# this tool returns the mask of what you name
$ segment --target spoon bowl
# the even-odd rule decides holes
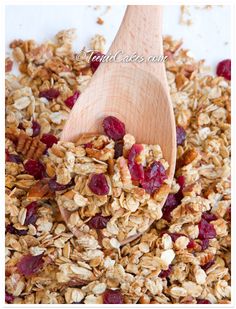
[[[168,146],[172,143],[174,138],[172,125],[166,126],[166,123],[173,124],[171,105],[167,104],[168,97],[163,85],[156,76],[139,68],[114,67],[116,65],[101,77],[101,73],[98,78],[103,80],[98,84],[94,78],[88,88],[81,96],[78,103],[71,113],[69,120],[66,124],[61,139],[65,141],[76,141],[79,135],[86,132],[103,133],[102,122],[106,116],[114,116],[124,122],[126,127],[126,132],[135,136],[138,143],[155,144],[159,144],[162,148],[164,157],[170,164],[174,154],[174,150]]]
[[[124,122],[126,127],[126,132],[132,134],[136,139],[136,143],[155,144],[159,144],[162,149],[164,159],[169,163],[169,168],[167,171],[168,178],[172,180],[175,168],[176,152],[176,132],[173,108],[171,103],[165,71],[165,67],[163,62],[155,63],[145,61],[141,63],[133,63],[113,62],[101,63],[85,91],[80,96],[72,110],[62,133],[61,140],[66,141],[76,141],[79,135],[86,132],[103,133],[102,124],[103,119],[108,116],[114,116]],[[126,13],[119,31],[108,53],[114,54],[118,49],[123,49],[128,53],[135,51],[147,57],[155,52],[158,56],[162,54],[162,40],[160,28],[161,24],[161,8],[158,6],[129,6]],[[62,216],[66,223],[69,220],[70,214],[67,210],[60,208]],[[137,238],[140,234],[138,234],[123,240],[122,245]],[[79,237],[82,233],[75,228],[71,229],[75,236]],[[131,31],[136,24],[136,32]],[[166,197],[161,204],[163,207]]]

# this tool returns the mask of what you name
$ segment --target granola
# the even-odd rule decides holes
[[[37,157],[32,157],[33,151],[29,151],[32,144],[41,145],[43,134],[52,134],[58,138],[70,111],[64,101],[75,93],[83,91],[91,78],[93,72],[82,51],[76,58],[71,45],[76,32],[72,28],[56,34],[56,41],[39,44],[32,40],[12,42],[13,56],[18,62],[20,73],[17,77],[11,73],[13,62],[12,57],[6,58],[6,248],[6,302],[17,304],[71,304],[75,303],[96,304],[108,303],[145,304],[230,304],[230,216],[231,212],[230,177],[230,82],[222,77],[209,75],[204,66],[204,61],[197,61],[190,57],[188,51],[181,48],[182,41],[176,41],[169,37],[164,37],[164,50],[169,59],[166,63],[167,74],[177,125],[187,133],[179,141],[177,147],[177,169],[167,200],[162,210],[162,217],[155,221],[147,232],[131,243],[121,246],[116,236],[117,229],[115,225],[107,223],[113,237],[102,238],[98,232],[85,224],[81,216],[82,208],[91,211],[87,205],[94,196],[79,194],[89,170],[110,175],[118,175],[117,181],[122,178],[116,191],[118,201],[124,186],[130,190],[132,186],[124,160],[135,141],[129,134],[124,136],[123,159],[111,161],[115,143],[106,136],[85,137],[77,145],[53,142],[46,145],[46,149],[39,151]],[[57,204],[61,197],[73,210],[70,224],[79,226],[83,235],[79,238],[74,237],[62,219]],[[40,161],[44,167],[34,164],[34,176],[26,172],[25,160]],[[102,197],[96,200],[106,216],[110,215],[105,206],[106,200]],[[134,211],[137,206],[131,195],[127,206]],[[17,143],[22,134],[28,142],[26,148]],[[29,261],[31,275],[27,276],[24,264],[25,260]],[[91,43],[104,45],[104,40],[96,37]],[[33,120],[40,125],[40,133],[35,136],[38,126],[33,125]],[[148,208],[155,209],[154,196]],[[82,177],[74,176],[73,171],[75,165],[77,171]],[[93,148],[82,146],[92,140]],[[57,90],[47,92],[48,98],[39,95],[51,89]],[[141,187],[132,195],[139,196]],[[134,217],[132,223],[136,225],[138,217]],[[105,141],[106,147],[98,148]],[[70,187],[65,187],[72,180]]]
[[[57,190],[55,199],[59,207],[65,208],[69,212],[68,225],[72,230],[76,228],[82,232],[89,233],[89,227],[95,230],[96,238],[98,238],[98,232],[102,233],[102,244],[106,249],[114,248],[118,248],[123,241],[130,237],[143,232],[148,229],[152,222],[161,218],[162,214],[161,209],[161,203],[165,195],[160,196],[159,192],[163,191],[163,187],[168,185],[168,179],[165,172],[168,168],[168,163],[164,160],[160,146],[156,145],[136,144],[133,136],[127,134],[118,142],[123,144],[127,155],[125,158],[122,151],[119,156],[115,156],[116,149],[116,145],[115,141],[105,135],[87,135],[83,134],[76,143],[66,142],[59,142],[53,145],[48,151],[49,155],[48,159],[54,166],[54,174],[56,177],[56,182],[61,185],[73,184],[62,191]],[[161,173],[151,179],[151,189],[147,187],[147,183],[144,183],[144,177],[148,172],[153,174],[156,173]],[[137,156],[135,147],[141,150]],[[93,180],[96,176],[96,178],[93,188]],[[134,167],[139,169],[134,172]],[[138,171],[144,175],[138,175]],[[133,154],[137,157],[132,159]],[[76,222],[74,216],[78,217]],[[134,164],[132,160],[136,160]]]

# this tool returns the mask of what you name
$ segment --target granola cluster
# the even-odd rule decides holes
[[[57,142],[70,109],[66,104],[68,98],[84,90],[94,71],[84,52],[77,55],[73,52],[72,44],[75,34],[74,30],[65,30],[56,35],[56,42],[46,42],[40,45],[33,41],[12,41],[13,57],[18,63],[20,74],[15,77],[11,72],[13,61],[10,57],[6,61],[6,302],[17,304],[71,304],[75,303],[94,304],[104,303],[159,304],[202,304],[206,303],[223,304],[230,303],[230,216],[231,212],[230,187],[230,82],[222,77],[215,77],[206,72],[203,61],[197,61],[190,57],[188,51],[181,47],[181,42],[168,37],[164,37],[164,49],[168,59],[166,64],[167,74],[177,124],[177,160],[175,177],[162,213],[158,214],[155,197],[150,206],[144,206],[147,193],[140,197],[140,188],[131,185],[122,168],[122,156],[114,161],[109,156],[114,150],[114,142],[106,136],[88,136],[74,144]],[[131,231],[138,226],[141,215],[135,216],[127,222],[125,217],[109,224],[110,220],[106,222],[105,237],[83,221],[101,211],[105,218],[113,214],[105,201],[110,195],[96,197],[89,192],[84,194],[84,183],[89,177],[91,167],[95,169],[95,173],[104,173],[108,179],[117,183],[114,206],[114,213],[121,211],[127,214],[137,213],[137,200],[143,212],[158,215],[148,231],[131,243],[120,246],[123,235],[119,235],[125,226]],[[71,225],[78,225],[81,230],[81,237],[75,238],[64,222],[58,208],[59,203],[73,212]],[[92,41],[93,47],[101,53],[104,39],[97,35]],[[155,159],[162,160],[160,148],[150,152],[147,145],[143,160],[148,160],[148,153],[155,154]],[[123,152],[136,143],[128,133],[124,138]],[[80,170],[74,171],[74,161]]]
[[[168,191],[168,180],[165,172],[168,168],[168,164],[163,158],[161,149],[159,145],[135,144],[135,139],[132,135],[127,134],[119,142],[124,147],[120,154],[115,153],[117,149],[117,144],[110,138],[104,135],[82,135],[75,144],[68,142],[59,142],[48,150],[49,156],[47,159],[55,169],[54,173],[58,184],[65,185],[72,183],[68,188],[62,191],[57,191],[55,199],[59,207],[65,208],[68,213],[68,227],[72,230],[77,229],[77,233],[81,232],[81,238],[84,234],[89,233],[89,227],[93,229],[97,239],[100,234],[101,240],[101,245],[108,249],[119,248],[121,243],[128,238],[146,231],[154,220],[162,218],[161,203],[165,195]],[[145,166],[147,170],[152,168],[151,174],[161,168],[164,175],[156,177],[157,189],[153,183],[151,191],[145,186],[144,180],[140,180],[144,187],[140,187],[137,172],[134,174],[129,162],[130,157],[135,151],[136,147],[141,150],[136,159],[140,164],[135,163],[144,173],[143,166]]]

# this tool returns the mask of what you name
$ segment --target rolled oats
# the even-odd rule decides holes
[[[5,60],[6,82],[6,148],[10,155],[19,155],[22,163],[15,163],[20,158],[12,156],[6,164],[6,291],[14,304],[70,304],[74,303],[103,304],[103,294],[108,288],[121,290],[125,304],[196,304],[200,298],[215,304],[230,304],[231,291],[230,284],[230,123],[231,116],[230,101],[230,82],[221,77],[214,77],[207,72],[203,61],[196,61],[190,57],[189,52],[181,48],[182,41],[176,41],[169,37],[164,37],[164,52],[169,58],[166,64],[168,82],[177,124],[186,130],[186,141],[177,147],[177,169],[173,183],[162,187],[163,194],[177,195],[177,205],[171,213],[171,220],[166,220],[165,211],[158,206],[161,191],[152,199],[143,189],[133,185],[126,159],[130,150],[136,139],[128,133],[124,137],[123,156],[114,162],[114,142],[105,136],[88,135],[80,137],[76,144],[59,142],[47,150],[50,155],[45,154],[46,148],[40,141],[43,134],[51,133],[59,138],[70,110],[63,102],[76,91],[83,92],[93,75],[85,48],[81,53],[75,54],[72,45],[75,35],[75,29],[67,29],[56,34],[56,43],[48,42],[40,44],[32,40],[12,42],[13,58],[18,62],[20,75],[16,77],[11,72],[13,65],[12,56]],[[35,256],[43,254],[44,266],[38,273],[29,277],[21,276],[17,269],[17,264],[21,258],[28,254]],[[107,197],[95,196],[87,186],[90,173],[106,173],[109,190]],[[24,164],[27,159],[42,160],[49,178],[36,180],[24,171]],[[199,240],[199,222],[204,212],[216,215],[210,222],[217,234],[213,239]],[[145,146],[140,159],[144,166],[163,157],[158,146]],[[90,228],[87,223],[94,215],[100,213],[105,217],[112,216],[103,234]],[[68,224],[72,229],[75,225],[80,229],[81,237],[75,238],[63,222],[57,204],[72,211]],[[33,224],[25,225],[26,207],[31,202],[38,202]],[[61,93],[56,99],[39,98],[40,91],[56,88]],[[105,39],[97,34],[91,41],[92,48],[103,53]],[[70,187],[60,191],[52,191],[49,182],[50,178],[65,186],[72,178],[74,182]],[[146,231],[137,240],[123,246],[119,245],[125,237],[124,226],[129,236]],[[32,120],[37,121],[41,127],[40,136],[33,137]],[[185,182],[181,198],[178,197],[181,188],[177,176],[184,176]],[[82,146],[90,143],[95,144],[94,149]],[[155,221],[147,232],[150,218]],[[115,199],[110,203],[111,193]]]

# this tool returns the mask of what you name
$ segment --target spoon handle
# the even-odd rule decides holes
[[[123,55],[132,55],[135,53],[139,56],[143,56],[145,60],[142,62],[135,61],[127,63],[123,63],[119,62],[120,65],[131,65],[152,73],[157,76],[163,77],[164,63],[158,62],[153,62],[148,59],[151,56],[163,56],[162,30],[161,32],[162,24],[162,7],[157,5],[154,6],[150,5],[129,5],[127,8],[122,22],[118,32],[108,52],[114,55],[117,51],[121,50],[123,54],[119,54],[118,60],[123,59]]]

